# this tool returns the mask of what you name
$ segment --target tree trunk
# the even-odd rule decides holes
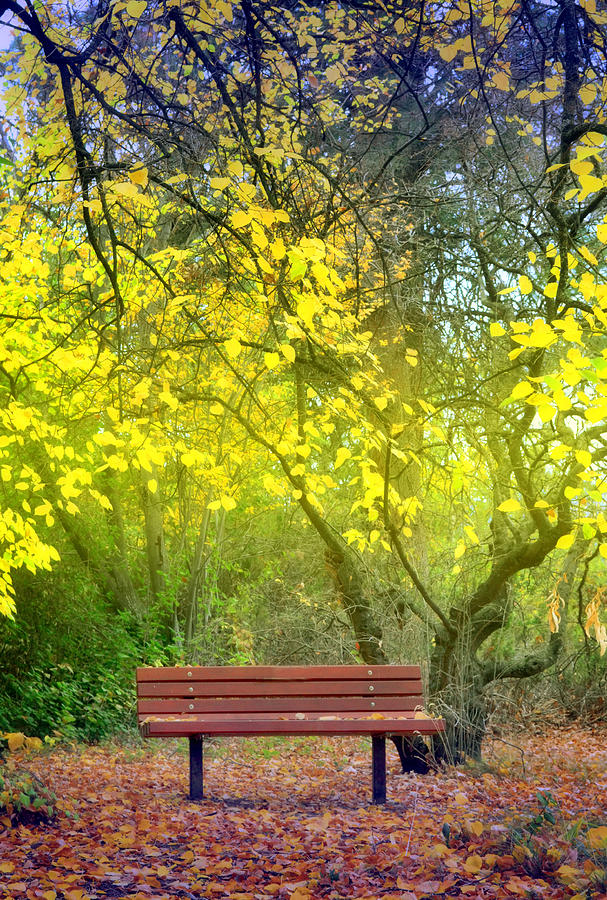
[[[483,739],[485,735],[488,715],[486,689],[489,684],[504,678],[528,678],[541,673],[554,664],[563,645],[563,632],[554,631],[548,641],[531,650],[524,649],[503,659],[497,658],[479,661],[477,653],[486,638],[506,625],[510,609],[508,588],[505,584],[500,595],[471,615],[470,610],[472,599],[461,608],[453,607],[450,613],[451,631],[441,630],[437,633],[435,645],[431,658],[430,679],[430,695],[438,704],[447,724],[445,735],[436,742],[437,756],[456,763],[465,756],[480,759]],[[557,590],[565,610],[583,550],[577,542],[566,555]]]
[[[325,549],[325,562],[332,579],[341,604],[351,624],[356,640],[358,650],[364,662],[370,665],[379,665],[388,663],[382,647],[382,632],[378,624],[374,621],[371,608],[364,594],[362,579],[352,554],[345,548],[329,548]]]
[[[478,760],[481,755],[481,747],[486,728],[487,714],[486,701],[483,692],[484,685],[481,667],[476,657],[472,622],[468,622],[451,634],[441,633],[437,638],[430,662],[430,680],[429,685],[430,697],[439,704],[441,714],[446,720],[445,735],[435,742],[435,751],[437,756],[453,763],[460,762],[464,754]]]

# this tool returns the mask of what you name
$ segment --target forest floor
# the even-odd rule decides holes
[[[534,731],[486,744],[486,765],[449,769],[427,776],[399,774],[396,753],[389,753],[388,802],[383,808],[370,804],[370,748],[359,739],[230,739],[211,751],[205,762],[205,800],[196,804],[187,799],[188,765],[185,741],[152,741],[143,746],[76,746],[48,751],[18,761],[58,794],[57,814],[52,821],[0,827],[0,897],[52,900],[230,898],[237,900],[304,900],[352,898],[414,900],[425,898],[607,898],[607,728]]]

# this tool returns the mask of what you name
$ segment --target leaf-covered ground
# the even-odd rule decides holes
[[[205,762],[206,799],[198,804],[187,800],[187,756],[182,743],[153,741],[141,749],[78,747],[23,759],[23,765],[46,782],[59,798],[57,815],[52,822],[0,828],[0,897],[69,900],[92,898],[234,898],[240,900],[314,900],[318,898],[398,898],[402,900],[466,897],[607,898],[607,893],[607,751],[606,730],[559,730],[512,738],[511,744],[498,743],[487,748],[488,769],[452,769],[430,776],[400,775],[396,755],[390,753],[387,806],[375,807],[370,804],[370,749],[359,739],[232,740],[222,743]]]

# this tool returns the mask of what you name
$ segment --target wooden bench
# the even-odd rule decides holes
[[[188,737],[190,749],[190,798],[195,801],[203,797],[203,736],[306,735],[370,735],[372,739],[373,803],[384,803],[386,799],[386,769],[385,736],[431,735],[444,730],[444,720],[427,717],[418,710],[423,705],[421,675],[419,666],[384,665],[380,666],[353,665],[349,666],[273,666],[137,668],[138,715],[142,737]]]

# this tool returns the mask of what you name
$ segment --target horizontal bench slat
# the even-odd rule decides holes
[[[362,697],[260,697],[255,699],[254,708],[261,713],[316,712],[341,712],[345,713],[359,711],[373,712],[414,710],[423,705],[423,696],[419,693],[404,697],[400,696],[386,697],[370,695]],[[197,713],[212,713],[225,714],[251,711],[253,705],[250,698],[199,698],[192,696],[188,698],[146,698],[138,700],[138,708],[140,715],[146,714]]]
[[[392,680],[396,678],[420,680],[421,676],[420,667],[414,665],[400,666],[382,665],[376,666],[356,665],[336,666],[224,666],[182,667],[141,667],[137,669],[137,682],[185,681],[189,682],[196,681],[212,682],[241,681],[250,682],[258,680],[291,682],[295,681],[338,680],[368,678],[370,672],[375,680],[386,678]]]
[[[161,696],[174,697],[204,696],[209,697],[322,696],[359,696],[420,695],[422,689],[421,680],[389,680],[377,681],[369,679],[365,681],[346,680],[342,681],[284,682],[208,682],[196,681],[191,683],[179,682],[147,682],[138,684],[138,696],[153,697]]]
[[[371,713],[367,710],[350,712],[346,714],[317,712],[273,714],[270,718],[267,713],[252,711],[226,714],[218,713],[206,713],[202,715],[193,713],[178,715],[162,714],[140,715],[140,724],[162,721],[167,722],[191,721],[216,723],[222,721],[235,722],[258,721],[280,721],[284,722],[299,721],[318,721],[325,722],[355,720],[369,721]],[[398,710],[382,714],[376,714],[376,718],[380,721],[396,718],[401,719],[415,719],[415,711]]]
[[[239,736],[256,735],[351,735],[374,734],[433,734],[444,730],[444,720],[420,719],[411,718],[375,720],[371,719],[339,719],[331,721],[313,719],[304,721],[298,720],[287,721],[278,719],[248,720],[188,720],[184,718],[174,721],[154,721],[144,722],[141,726],[144,736],[151,737],[157,736],[174,737],[202,734],[207,735]]]

